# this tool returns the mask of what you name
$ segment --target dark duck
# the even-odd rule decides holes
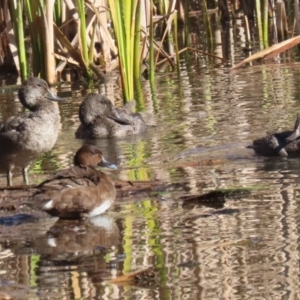
[[[258,155],[267,156],[280,156],[284,157],[293,156],[300,156],[300,116],[298,113],[296,120],[293,131],[285,131],[277,133],[269,134],[267,136],[254,140],[252,144],[246,147],[253,149]]]

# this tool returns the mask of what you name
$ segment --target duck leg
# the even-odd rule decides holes
[[[23,180],[26,185],[29,185],[28,175],[28,171],[29,167],[28,165],[27,167],[23,168],[22,169]]]
[[[12,170],[9,170],[7,173],[7,184],[8,186],[12,186],[12,180],[13,174]]]

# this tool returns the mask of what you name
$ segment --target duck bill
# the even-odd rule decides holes
[[[50,100],[53,101],[66,101],[66,99],[65,98],[61,98],[56,95],[49,89],[48,88],[47,93],[45,97]]]
[[[115,109],[114,109],[108,117],[121,125],[131,125],[131,123],[127,120],[123,118],[121,118]]]
[[[108,168],[113,169],[118,169],[118,168],[115,164],[111,163],[108,161],[102,156],[102,161],[97,165],[99,166]]]

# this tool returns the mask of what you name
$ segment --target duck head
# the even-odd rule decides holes
[[[117,169],[116,165],[111,163],[105,159],[102,153],[98,147],[91,145],[83,145],[76,153],[74,157],[74,165],[77,166],[86,166],[95,167],[99,166],[106,167],[112,169]]]
[[[30,110],[34,110],[35,108],[39,106],[40,102],[46,99],[48,99],[52,101],[64,101],[66,100],[57,96],[50,90],[48,85],[46,81],[42,79],[34,77],[32,77],[24,81],[24,82],[18,92],[19,99],[23,106]]]
[[[108,118],[122,125],[131,125],[131,123],[126,119],[120,116],[117,110],[109,99],[104,95],[93,93],[89,93],[86,97],[81,105],[79,109],[79,115],[80,121],[84,124],[90,124],[94,122],[97,117],[103,117]]]

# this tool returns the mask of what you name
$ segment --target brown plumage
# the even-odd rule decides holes
[[[43,182],[37,187],[38,191],[31,197],[31,201],[35,207],[38,207],[52,215],[62,218],[67,218],[92,217],[100,214],[107,210],[112,204],[116,197],[116,190],[114,184],[110,178],[102,172],[94,168],[99,165],[111,168],[117,167],[106,161],[98,147],[87,145],[83,145],[77,152],[74,158],[74,166],[68,169],[59,171],[51,178]]]

